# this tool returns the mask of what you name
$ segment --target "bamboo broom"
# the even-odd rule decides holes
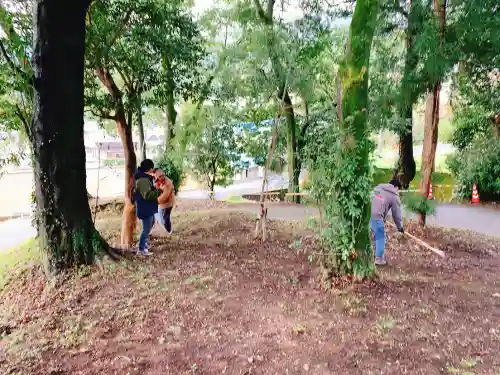
[[[412,239],[419,244],[443,258],[445,258],[445,253],[441,250],[438,249],[431,246],[427,243],[411,234],[407,232],[405,232],[403,233]],[[390,222],[388,222],[391,226],[395,228],[395,225]]]

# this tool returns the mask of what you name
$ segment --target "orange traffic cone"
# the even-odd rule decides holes
[[[428,200],[432,200],[434,199],[433,192],[432,183],[430,183],[429,188],[428,196]]]
[[[472,204],[476,204],[480,203],[480,200],[476,185],[477,184],[473,184],[472,199]]]

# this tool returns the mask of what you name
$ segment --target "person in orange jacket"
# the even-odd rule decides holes
[[[170,179],[166,177],[164,171],[158,168],[155,172],[156,183],[156,187],[159,188],[161,187],[162,191],[158,198],[158,210],[157,219],[158,223],[162,225],[170,235],[172,232],[171,213],[175,203],[175,192],[173,183]]]

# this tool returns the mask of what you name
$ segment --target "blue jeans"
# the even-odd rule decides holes
[[[385,227],[384,220],[380,219],[370,219],[370,229],[374,235],[375,243],[375,257],[383,257],[385,248]]]
[[[159,224],[161,224],[169,233],[172,231],[172,227],[171,218],[172,207],[168,207],[170,208],[159,208],[158,213],[155,215]]]
[[[139,251],[144,251],[146,248],[147,240],[150,233],[154,224],[154,215],[141,220],[142,222],[142,230],[139,241]]]

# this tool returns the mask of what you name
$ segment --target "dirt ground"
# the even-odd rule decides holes
[[[303,222],[271,222],[271,240],[265,245],[253,239],[254,216],[229,210],[225,205],[198,202],[196,207],[181,204],[174,217],[174,234],[169,238],[154,238],[151,242],[153,256],[147,259],[138,257],[119,263],[105,262],[103,270],[84,269],[55,283],[46,284],[40,268],[29,269],[13,279],[0,294],[0,374],[359,374],[500,374],[500,242],[472,233],[430,228],[423,232],[408,224],[407,229],[448,253],[445,261],[390,232],[387,253],[390,265],[380,271],[378,280],[361,284],[336,284],[328,291],[318,281],[316,265],[308,263],[308,255],[318,250],[313,234]],[[109,209],[100,214],[99,227],[110,241],[117,233],[121,220]]]

